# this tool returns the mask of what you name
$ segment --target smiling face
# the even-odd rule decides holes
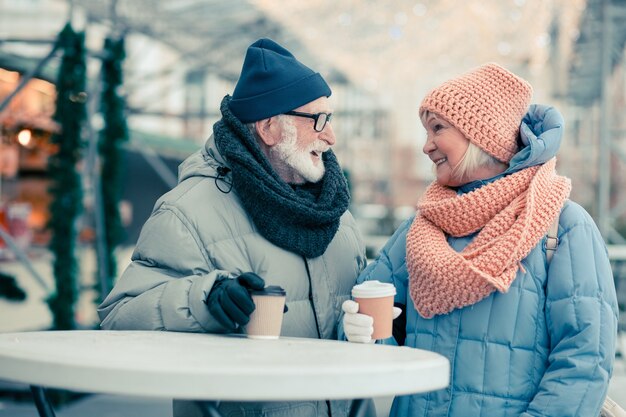
[[[318,182],[322,178],[325,172],[325,167],[321,157],[323,152],[331,148],[324,142],[317,140],[309,144],[306,148],[302,149],[299,147],[297,130],[293,121],[286,116],[281,116],[282,134],[282,138],[280,142],[270,150],[271,160],[275,161],[274,165],[282,165],[283,169],[278,172],[289,183]]]
[[[281,139],[269,147],[268,154],[270,162],[282,179],[291,184],[300,184],[306,182],[318,182],[324,177],[325,169],[322,154],[330,149],[336,140],[332,126],[329,122],[320,133],[314,130],[315,121],[309,118],[289,115],[278,115],[277,120],[279,129],[277,133]],[[321,112],[332,113],[327,97],[322,97],[294,110],[299,112],[315,114]]]
[[[441,185],[453,187],[462,185],[467,182],[457,176],[455,170],[463,159],[470,143],[468,139],[455,127],[437,114],[429,112],[425,116],[422,121],[427,133],[427,138],[426,143],[423,148],[423,152],[428,155],[435,165],[435,170],[437,182]]]
[[[321,159],[322,153],[326,151],[335,144],[336,140],[331,123],[327,123],[321,133],[314,130],[315,120],[308,118],[296,116],[286,116],[292,119],[297,131],[297,139],[296,144],[299,149],[308,153],[313,164],[317,166],[323,166],[323,162]],[[304,113],[316,114],[322,112],[330,114],[332,111],[328,97],[321,97],[315,100],[293,110]]]

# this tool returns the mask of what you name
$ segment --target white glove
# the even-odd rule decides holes
[[[358,343],[369,343],[373,342],[371,336],[373,332],[373,318],[367,315],[358,313],[359,305],[358,303],[352,300],[346,300],[342,305],[342,309],[344,313],[343,321],[344,331],[349,342]]]
[[[344,313],[343,321],[344,331],[349,342],[358,343],[372,343],[376,341],[371,338],[373,331],[373,317],[364,314],[358,313],[359,308],[359,304],[352,300],[346,300],[342,305],[342,309]],[[401,313],[401,309],[393,306],[393,319],[397,318]]]

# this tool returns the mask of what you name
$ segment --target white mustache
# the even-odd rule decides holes
[[[332,148],[324,142],[322,141],[316,141],[307,148],[306,151],[307,152],[315,151],[319,153],[322,153],[326,152]]]

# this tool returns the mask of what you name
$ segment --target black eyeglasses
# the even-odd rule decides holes
[[[318,132],[322,132],[326,125],[326,124],[330,122],[332,117],[332,113],[327,113],[321,112],[316,114],[308,113],[294,111],[290,111],[283,114],[309,118],[315,120],[314,126],[314,130]]]

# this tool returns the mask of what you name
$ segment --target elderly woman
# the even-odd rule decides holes
[[[617,328],[617,305],[614,284],[605,245],[591,217],[581,206],[569,200],[570,181],[555,172],[555,156],[561,141],[564,120],[554,108],[529,105],[532,89],[526,81],[494,63],[485,65],[443,84],[426,95],[418,111],[428,136],[423,150],[433,162],[436,177],[417,206],[416,216],[403,223],[385,246],[378,259],[366,268],[357,281],[378,280],[396,285],[396,302],[405,312],[395,324],[394,338],[384,341],[438,352],[449,359],[451,366],[450,387],[434,392],[395,398],[390,416],[598,416],[612,371]],[[358,305],[350,299],[344,303],[343,328],[348,341],[368,342],[371,335],[371,317],[357,313]],[[558,218],[558,247],[550,263],[546,257],[546,233]]]

